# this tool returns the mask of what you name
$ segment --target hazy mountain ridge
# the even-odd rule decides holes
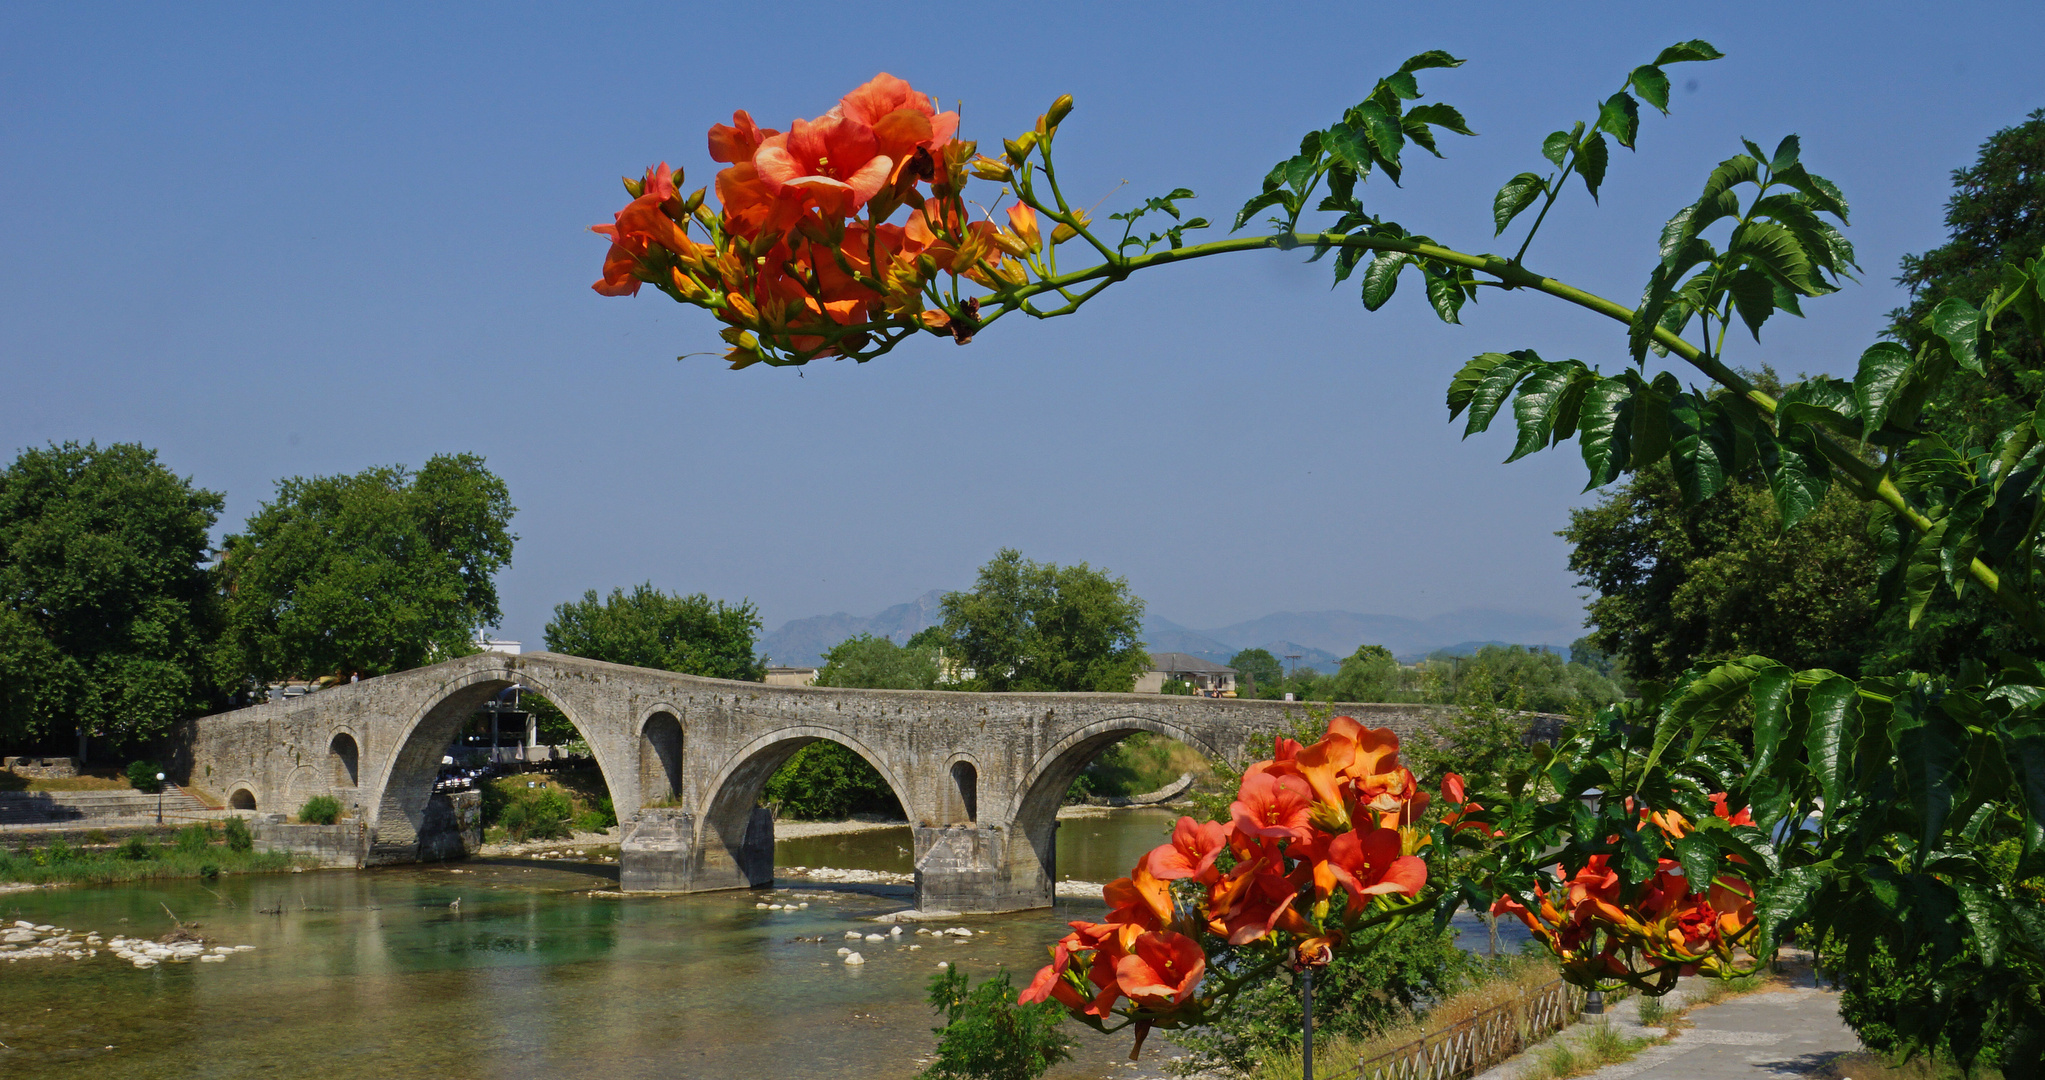
[[[1566,654],[1566,643],[1582,635],[1582,628],[1551,617],[1484,609],[1465,609],[1423,619],[1342,611],[1280,612],[1214,629],[1193,629],[1154,615],[1145,620],[1145,643],[1152,652],[1181,652],[1224,663],[1243,648],[1262,647],[1281,659],[1298,654],[1297,664],[1330,673],[1362,643],[1383,645],[1407,663],[1441,649],[1464,655],[1485,644],[1547,645]],[[760,638],[759,651],[778,666],[818,665],[827,649],[858,633],[870,633],[902,643],[919,630],[940,623],[943,590],[931,590],[914,600],[863,618],[842,612],[791,620]]]

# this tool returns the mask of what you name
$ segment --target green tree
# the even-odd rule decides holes
[[[1367,703],[1406,700],[1401,683],[1401,667],[1388,649],[1377,645],[1364,644],[1343,661],[1327,689],[1335,701]]]
[[[889,637],[861,633],[838,644],[829,649],[814,685],[879,689],[930,690],[937,688],[940,676],[937,647],[926,645],[897,646]]]
[[[1006,968],[972,989],[964,969],[954,964],[930,978],[928,1001],[946,1022],[934,1030],[938,1037],[934,1063],[920,1077],[924,1080],[1034,1080],[1058,1062],[1072,1057],[1058,1030],[1065,1013],[1056,1003],[1020,1005]]]
[[[1427,696],[1434,702],[1466,706],[1484,704],[1542,713],[1584,714],[1623,697],[1615,683],[1584,664],[1567,662],[1555,652],[1518,646],[1485,645],[1470,657],[1437,653],[1426,661],[1424,675],[1429,685]]]
[[[754,640],[762,624],[750,600],[731,605],[703,594],[672,596],[646,583],[635,586],[630,593],[616,587],[606,599],[590,589],[579,602],[558,604],[543,634],[548,650],[608,662],[739,681],[762,681],[766,667],[754,654]]]
[[[227,631],[216,654],[216,670],[233,683],[287,677],[374,675],[411,668],[468,653],[475,633],[502,617],[493,575],[509,564],[515,538],[507,529],[514,513],[505,484],[475,455],[436,455],[415,473],[403,466],[375,467],[354,475],[280,480],[276,496],[249,519],[243,533],[227,537],[221,565],[228,593]]]
[[[1228,664],[1238,671],[1239,688],[1248,691],[1242,695],[1262,698],[1276,698],[1282,693],[1281,686],[1284,680],[1284,669],[1278,658],[1263,648],[1250,648],[1239,651],[1231,659]]]
[[[1073,691],[1128,692],[1150,662],[1139,638],[1144,603],[1132,594],[1125,580],[1082,564],[1066,567],[1026,560],[1014,549],[1003,549],[981,569],[973,591],[947,593],[942,601],[943,625],[960,664],[973,672],[973,687],[990,691]]]
[[[852,749],[831,740],[818,740],[800,748],[764,785],[760,802],[778,806],[781,815],[800,820],[843,820],[855,814],[882,814],[895,821],[906,817],[898,797],[872,765]]]
[[[1595,595],[1589,605],[1590,645],[1621,659],[1628,674],[1665,680],[1697,663],[1754,654],[1775,656],[1796,667],[1822,667],[1855,675],[1873,642],[1877,608],[1877,550],[1866,534],[1867,509],[1842,488],[1829,492],[1795,529],[1783,530],[1771,490],[1757,468],[1702,502],[1686,503],[1671,469],[1665,462],[1643,471],[1590,506],[1570,511],[1570,525],[1558,534],[1572,545],[1569,567]]]
[[[76,729],[82,756],[89,734],[131,741],[153,737],[214,703],[205,651],[218,626],[218,603],[204,563],[223,498],[164,468],[153,451],[134,444],[65,444],[23,451],[0,475],[0,677],[0,741],[25,742]]]

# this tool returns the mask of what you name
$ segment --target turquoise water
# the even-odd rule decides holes
[[[617,886],[615,864],[475,859],[462,864],[254,876],[219,880],[50,890],[0,895],[0,921],[26,920],[104,936],[155,937],[172,928],[171,911],[216,945],[255,945],[223,962],[136,968],[104,951],[91,960],[0,961],[0,1079],[238,1080],[249,1078],[512,1080],[516,1078],[899,1078],[919,1072],[934,1042],[924,989],[939,960],[963,964],[978,978],[1004,964],[1025,983],[1070,919],[1099,919],[1100,902],[1063,900],[1057,909],[944,921],[979,931],[970,940],[937,942],[906,929],[899,942],[845,941],[844,932],[887,930],[870,917],[910,906],[906,886],[862,891],[782,879],[774,890],[627,898],[590,895]],[[1059,832],[1059,877],[1100,882],[1120,875],[1167,834],[1174,815],[1155,810],[1065,820]],[[910,871],[905,828],[779,843],[777,864]],[[1104,1037],[1070,1025],[1077,1057],[1053,1078],[1150,1075],[1173,1048],[1154,1039],[1139,1074],[1125,1068],[1128,1036]],[[855,947],[869,962],[848,968],[835,951]],[[811,904],[796,911],[758,910],[759,902]],[[1501,925],[1505,948],[1525,936]],[[1481,929],[1463,939],[1482,949]]]
[[[899,943],[846,942],[844,932],[887,929],[864,919],[908,906],[902,897],[781,882],[774,891],[621,898],[590,895],[616,886],[613,865],[477,859],[464,864],[244,877],[220,880],[0,894],[0,916],[111,936],[155,937],[173,926],[166,908],[216,944],[256,946],[223,962],[136,968],[104,951],[91,960],[0,963],[0,1076],[127,1078],[360,1077],[508,1078],[601,1075],[608,1078],[905,1077],[918,1071],[933,1042],[924,985],[942,959],[982,976],[1005,964],[1026,981],[1070,918],[1098,918],[1099,902],[1062,902],[1059,909],[946,921],[988,932],[946,944],[906,931]],[[1171,815],[1131,813],[1067,823],[1060,836],[1061,876],[1125,874],[1134,855],[1161,841]],[[895,829],[784,844],[781,863],[896,870]],[[1054,1075],[1095,1076],[1127,1053],[1127,1042],[1077,1030],[1082,1058]],[[760,911],[755,902],[806,902],[809,909]],[[855,947],[869,962],[848,968],[835,951]],[[835,859],[812,855],[829,840]]]

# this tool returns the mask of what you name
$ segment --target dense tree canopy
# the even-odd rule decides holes
[[[1249,648],[1237,652],[1228,664],[1238,672],[1239,693],[1243,696],[1277,697],[1285,676],[1282,664],[1276,656],[1264,648]]]
[[[217,653],[219,671],[232,682],[350,674],[374,675],[418,666],[468,652],[476,632],[501,618],[494,574],[509,564],[515,537],[507,530],[514,511],[505,486],[475,455],[437,455],[416,473],[402,466],[376,467],[351,476],[292,478],[279,482],[276,497],[250,518],[243,533],[228,537],[222,565],[228,590],[227,632]]]
[[[754,639],[762,626],[754,606],[747,600],[734,605],[704,595],[673,596],[644,582],[628,592],[617,587],[604,599],[594,590],[587,591],[579,602],[558,604],[544,632],[548,650],[608,662],[739,681],[760,681],[765,676],[765,665],[754,655]]]
[[[943,626],[952,643],[947,652],[973,673],[972,688],[994,691],[1074,691],[1127,692],[1150,662],[1140,640],[1143,602],[1131,593],[1126,580],[1082,564],[1066,567],[1026,560],[1014,549],[1003,549],[981,569],[973,591],[947,593],[942,602]]]
[[[205,568],[209,532],[222,505],[222,495],[195,487],[159,463],[154,452],[134,444],[66,444],[24,451],[0,476],[0,677],[0,742],[25,742],[73,730],[127,740],[151,737],[210,704],[203,652],[217,624],[217,600]]]
[[[938,688],[941,675],[937,647],[918,644],[898,646],[888,637],[860,633],[829,649],[815,680],[815,685],[880,689],[929,690]]]

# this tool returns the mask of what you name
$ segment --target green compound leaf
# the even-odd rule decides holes
[[[1518,381],[1525,375],[1544,362],[1532,350],[1520,350],[1509,354],[1500,361],[1492,363],[1477,382],[1468,398],[1469,415],[1464,438],[1486,429]],[[1459,383],[1464,376],[1458,375]],[[1498,354],[1484,354],[1488,357]]]
[[[1556,424],[1558,407],[1580,374],[1588,370],[1579,361],[1569,360],[1560,363],[1546,364],[1532,370],[1518,389],[1514,402],[1514,411],[1519,437],[1514,450],[1505,461],[1509,463],[1546,447]]]
[[[1859,692],[1853,680],[1824,671],[1823,677],[1813,685],[1807,696],[1811,722],[1806,734],[1806,749],[1812,773],[1819,781],[1826,808],[1841,807],[1850,776],[1853,748],[1859,729]]]
[[[1447,393],[1447,402],[1451,422],[1470,404],[1475,393],[1494,367],[1513,360],[1505,354],[1492,352],[1479,355],[1467,362],[1452,380]]]
[[[1495,195],[1493,210],[1495,226],[1495,236],[1502,234],[1514,218],[1533,204],[1547,190],[1546,180],[1531,172],[1522,172],[1508,181]]]
[[[1779,438],[1765,435],[1765,429],[1757,429],[1760,455],[1784,528],[1792,528],[1817,508],[1830,485],[1830,468],[1806,428],[1791,426],[1779,418],[1784,434]]]
[[[1631,416],[1636,385],[1633,379],[1622,377],[1599,379],[1586,390],[1579,414],[1581,452],[1590,477],[1585,492],[1609,484],[1623,474],[1629,465],[1632,423]]]
[[[1443,323],[1459,324],[1459,310],[1467,298],[1454,271],[1445,267],[1437,268],[1422,264],[1423,275],[1430,304]]]
[[[1959,366],[1977,375],[1985,374],[1977,349],[1977,344],[1982,321],[1981,312],[1961,298],[1948,298],[1940,303],[1931,313],[1929,318],[1932,330],[1947,343],[1951,356]]]

